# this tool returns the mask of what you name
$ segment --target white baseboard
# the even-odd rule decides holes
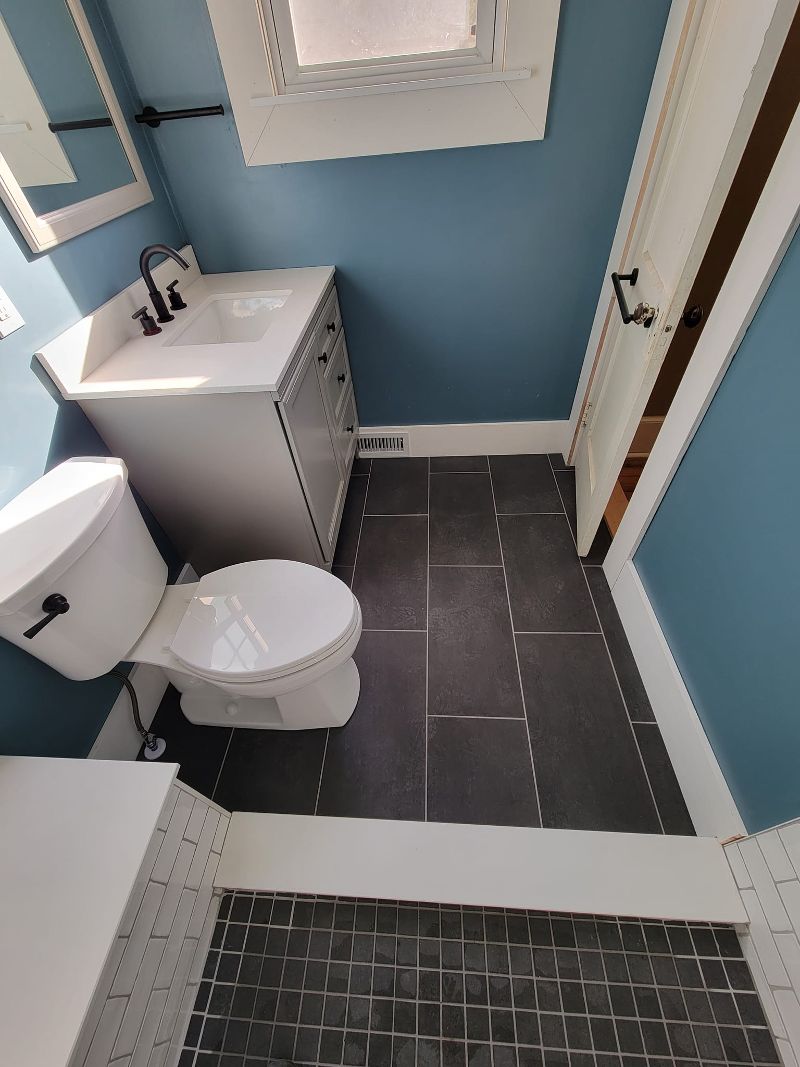
[[[746,922],[746,914],[721,845],[712,838],[403,821],[233,812],[214,884],[224,889],[263,890],[567,912],[726,922]]]
[[[87,758],[106,760],[135,760],[143,741],[134,725],[130,700],[127,689],[123,686]],[[145,729],[149,729],[168,684],[167,678],[161,668],[147,664],[137,663],[132,668],[129,678],[137,693],[141,720]],[[197,581],[197,575],[191,565],[185,564],[175,584]]]
[[[378,435],[405,433],[409,434],[410,456],[502,455],[515,454],[541,454],[551,452],[563,452],[568,443],[568,420],[552,421],[496,422],[456,424],[425,424],[384,427],[360,426],[360,432]]]
[[[743,821],[656,616],[633,563],[629,559],[612,588],[612,594],[698,836],[714,836],[722,840],[747,833]]]

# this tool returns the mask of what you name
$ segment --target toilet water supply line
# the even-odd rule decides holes
[[[166,740],[157,737],[152,732],[145,730],[140,717],[138,699],[134,687],[126,674],[118,669],[112,669],[108,674],[119,678],[127,690],[130,697],[134,722],[137,730],[144,742],[144,755],[146,760],[154,760],[159,758],[164,752],[166,748]]]

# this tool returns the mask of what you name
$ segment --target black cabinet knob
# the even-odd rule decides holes
[[[351,434],[354,433],[354,425],[349,425],[351,426],[346,427],[346,431]]]
[[[328,357],[327,353],[323,353],[323,355],[319,357],[318,356],[318,360],[321,364],[326,365],[328,361]]]
[[[332,333],[336,331],[336,326],[335,321],[330,323],[326,324],[326,328],[328,332]]]
[[[343,373],[337,376],[337,380],[338,382],[343,384],[346,380],[346,375],[347,374]]]

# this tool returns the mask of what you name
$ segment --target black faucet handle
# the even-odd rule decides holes
[[[176,279],[168,285],[166,287],[169,297],[170,308],[173,310],[178,310],[185,309],[187,305],[182,298],[176,287],[178,284],[178,279]]]
[[[149,313],[147,306],[143,306],[130,317],[135,320],[139,320],[144,336],[153,336],[163,332]]]

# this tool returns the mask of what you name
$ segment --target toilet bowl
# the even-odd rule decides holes
[[[52,469],[0,511],[0,634],[72,679],[98,678],[122,660],[159,665],[180,692],[182,711],[192,723],[272,729],[303,729],[344,725],[356,707],[360,678],[352,657],[361,634],[361,609],[348,587],[327,571],[298,562],[268,559],[236,564],[205,575],[193,584],[167,585],[167,567],[158,552],[127,485],[127,470],[122,460],[90,457],[69,460]]]

